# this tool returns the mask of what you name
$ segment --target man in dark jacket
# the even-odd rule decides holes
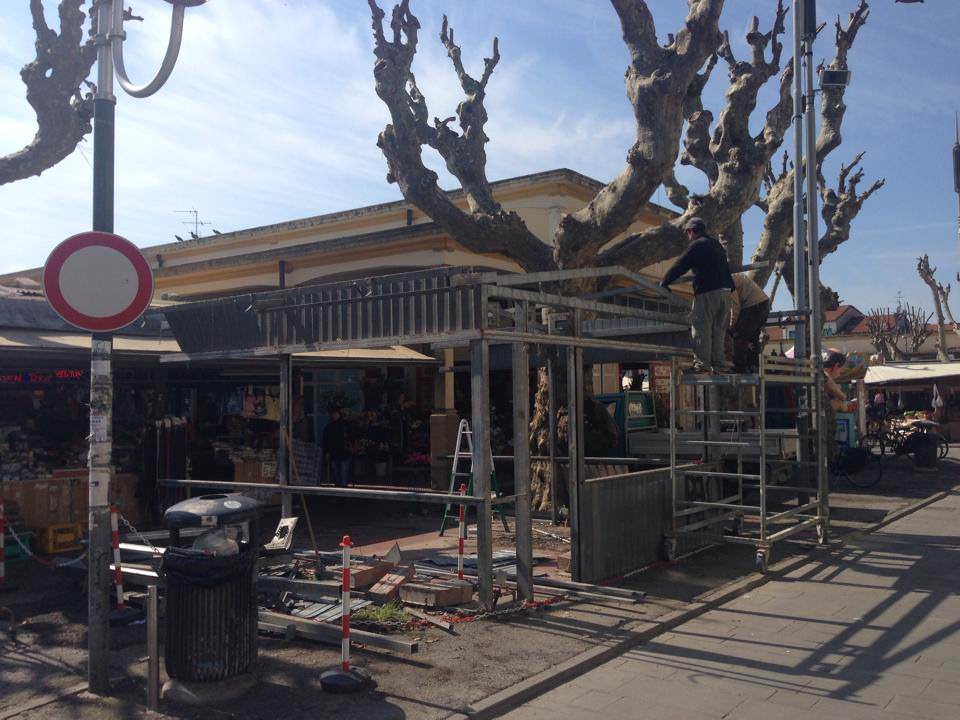
[[[690,270],[693,274],[694,299],[692,308],[691,331],[695,361],[693,367],[694,372],[720,372],[728,369],[724,353],[724,339],[729,320],[730,294],[734,287],[725,252],[719,241],[706,234],[706,227],[702,218],[692,217],[683,227],[691,243],[687,249],[666,273],[660,284],[664,289]]]

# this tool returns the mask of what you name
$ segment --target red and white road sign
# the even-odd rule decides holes
[[[112,332],[137,320],[149,305],[154,291],[152,271],[138,248],[127,240],[115,234],[92,231],[75,235],[61,242],[50,254],[43,269],[43,285],[46,298],[55,311],[67,322],[81,329],[92,332]]]

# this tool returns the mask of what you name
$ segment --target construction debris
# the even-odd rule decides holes
[[[414,582],[409,582],[400,587],[400,596],[404,603],[426,607],[443,607],[468,603],[473,599],[473,584],[455,579],[425,578]]]
[[[368,594],[376,601],[382,603],[386,603],[396,599],[402,586],[414,577],[415,573],[413,565],[402,566],[391,571],[386,574],[369,589]]]

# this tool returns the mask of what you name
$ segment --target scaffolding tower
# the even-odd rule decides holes
[[[670,560],[691,544],[721,541],[755,546],[757,570],[766,572],[773,544],[815,527],[818,543],[827,542],[829,509],[822,435],[822,373],[814,359],[760,356],[758,372],[750,374],[682,374],[676,358],[671,363],[670,407],[670,465],[673,505],[672,533],[666,539],[665,553]],[[785,508],[772,500],[787,499],[797,496],[796,506]],[[692,430],[680,430],[683,416],[694,418]],[[692,407],[683,407],[681,394],[693,395]],[[771,427],[771,420],[787,427]]]

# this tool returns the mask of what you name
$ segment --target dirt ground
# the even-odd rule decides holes
[[[302,641],[260,636],[259,685],[238,702],[216,708],[190,709],[162,703],[159,714],[145,711],[145,627],[141,624],[113,630],[113,675],[117,680],[115,696],[103,700],[84,693],[86,600],[77,575],[22,562],[8,565],[14,589],[0,593],[0,604],[11,608],[18,622],[15,641],[3,635],[0,646],[0,720],[63,718],[232,718],[280,720],[305,717],[353,718],[375,720],[446,717],[474,702],[557,664],[617,634],[621,625],[652,620],[722,585],[755,571],[751,548],[722,545],[673,563],[658,563],[628,579],[628,585],[649,593],[644,603],[563,601],[538,610],[457,624],[451,634],[434,627],[403,634],[420,639],[420,654],[403,656],[355,647],[354,661],[373,674],[376,687],[356,696],[333,696],[320,690],[319,673],[339,661],[339,648]],[[937,474],[914,473],[908,460],[886,470],[881,484],[867,493],[840,486],[832,495],[833,533],[837,535],[877,522],[889,513],[960,482],[960,454],[953,452]],[[385,547],[398,537],[406,555],[431,551],[417,547],[436,535],[438,516],[412,507],[370,519],[368,506],[345,504],[312,514],[321,549],[334,549],[344,526],[349,526],[352,539],[366,549]],[[551,555],[565,550],[565,542],[542,536],[537,541],[537,555]],[[778,545],[773,560],[809,551],[809,544]],[[443,537],[437,552],[456,541],[452,530]],[[540,524],[536,527],[562,536],[566,530]],[[499,530],[499,544],[509,544],[511,536]]]

